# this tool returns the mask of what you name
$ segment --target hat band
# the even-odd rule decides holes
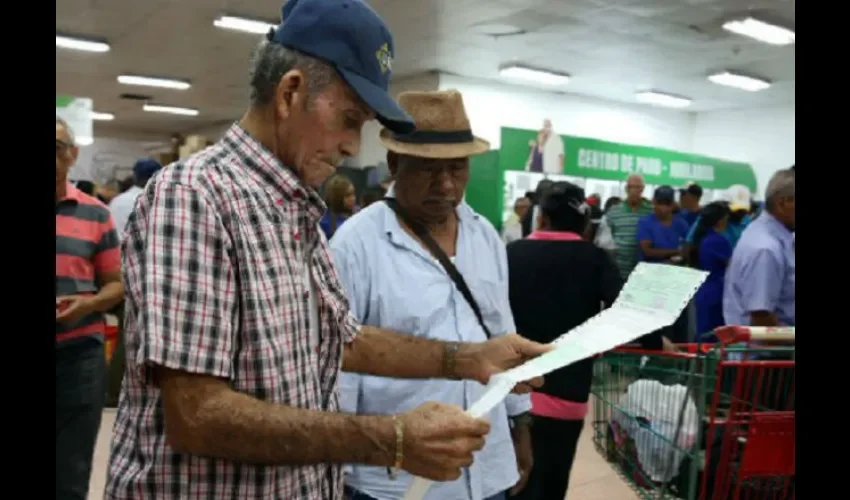
[[[399,142],[413,144],[450,144],[469,143],[474,142],[474,137],[470,129],[464,130],[414,130],[413,132],[406,134],[393,133],[392,138]]]

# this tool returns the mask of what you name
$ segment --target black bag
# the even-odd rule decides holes
[[[425,226],[412,220],[407,213],[398,203],[396,199],[392,198],[384,198],[383,200],[416,235],[425,245],[429,250],[438,260],[454,283],[469,305],[476,317],[487,338],[491,338],[491,333],[483,321],[483,316],[480,309],[463,277],[459,271],[439,245],[430,234]]]

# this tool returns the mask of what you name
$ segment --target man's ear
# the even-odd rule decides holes
[[[73,159],[74,164],[77,160],[79,155],[79,148],[78,146],[74,146],[70,148],[70,153]]]
[[[300,106],[305,107],[307,97],[305,76],[300,69],[293,69],[284,74],[281,78],[277,86],[275,93],[275,101],[274,105],[280,118],[287,118],[293,110]]]
[[[392,151],[388,151],[386,156],[388,168],[392,176],[394,177],[397,175],[398,167],[399,155]]]

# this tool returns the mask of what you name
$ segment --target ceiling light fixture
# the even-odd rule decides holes
[[[728,21],[721,26],[728,31],[768,44],[775,45],[789,45],[795,43],[795,32],[787,28],[769,23],[750,17]]]
[[[500,76],[508,78],[523,80],[546,85],[564,85],[568,83],[570,79],[569,75],[546,70],[532,68],[525,66],[512,64],[501,67],[499,71]]]
[[[232,30],[255,34],[265,34],[278,25],[265,21],[245,18],[237,16],[225,15],[221,15],[213,21],[213,25],[219,28]]]
[[[196,109],[164,105],[150,104],[143,104],[143,110],[147,112],[153,112],[171,114],[186,116],[197,116],[200,112]]]
[[[94,143],[94,138],[89,136],[78,136],[75,138],[75,142],[77,146],[88,146]]]
[[[735,73],[728,71],[724,71],[715,74],[709,75],[708,80],[716,84],[722,85],[735,88],[742,90],[753,92],[764,90],[770,87],[771,83],[765,80]]]
[[[114,114],[110,113],[91,111],[90,116],[92,120],[101,121],[109,121],[114,120],[115,117]]]
[[[95,40],[64,36],[56,34],[56,47],[59,48],[66,49],[89,52],[102,53],[110,50],[110,45],[106,42]]]
[[[511,36],[521,35],[527,32],[523,29],[514,25],[503,23],[483,23],[474,25],[470,29],[470,31],[477,34],[495,37],[497,38]]]
[[[690,106],[692,103],[692,99],[681,96],[651,90],[638,92],[634,95],[637,101],[646,104],[668,107],[675,108],[684,108]]]
[[[185,90],[190,88],[191,84],[187,81],[171,79],[133,75],[118,75],[117,80],[121,84],[132,85],[165,88],[179,90]]]

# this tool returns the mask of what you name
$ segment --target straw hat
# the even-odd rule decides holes
[[[729,204],[731,211],[744,210],[750,210],[751,206],[751,194],[748,188],[743,185],[738,184],[729,187],[725,193],[724,198]]]
[[[396,153],[419,157],[440,159],[461,158],[484,153],[490,149],[489,141],[473,136],[463,102],[462,96],[456,89],[446,91],[410,91],[401,93],[398,97],[399,104],[413,119],[416,125],[416,130],[408,134],[397,134],[384,127],[380,133],[380,141],[387,149]]]

